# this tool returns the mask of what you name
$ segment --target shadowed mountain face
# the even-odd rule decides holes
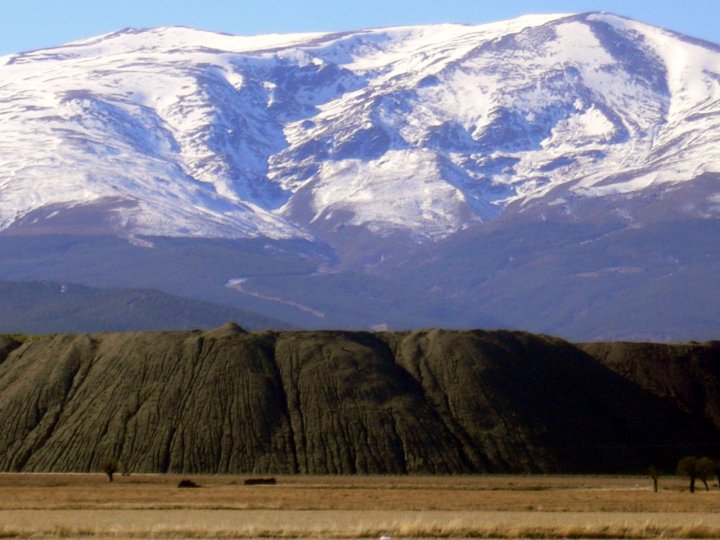
[[[651,463],[670,468],[683,454],[716,451],[720,438],[713,415],[680,405],[654,394],[658,354],[642,355],[654,346],[640,346],[633,354],[639,385],[620,375],[625,360],[609,360],[601,344],[582,349],[557,339],[521,333],[428,331],[401,333],[298,332],[247,333],[233,324],[210,331],[122,334],[62,335],[28,338],[0,336],[0,422],[7,428],[0,432],[0,468],[4,470],[50,471],[92,471],[112,457],[129,471],[311,473],[622,472],[641,472]],[[706,356],[688,356],[682,347],[666,347],[660,357],[669,355],[690,380],[698,373],[685,364],[710,363],[717,344],[693,346]],[[593,353],[613,366],[613,371],[594,358]],[[667,379],[666,390],[672,393],[672,380]]]
[[[704,416],[720,429],[720,359],[720,340],[707,343],[694,343],[683,345],[676,345],[637,343],[594,343],[581,345],[582,349],[622,376],[666,400],[682,410],[692,414]]]

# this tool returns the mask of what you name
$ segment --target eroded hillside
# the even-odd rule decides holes
[[[700,416],[704,416],[720,429],[720,340],[707,343],[694,343],[678,345],[623,342],[582,344],[582,349],[622,376],[666,400],[682,410]]]
[[[314,473],[612,472],[642,471],[651,463],[669,467],[681,454],[716,450],[720,434],[702,413],[652,394],[653,385],[632,382],[591,357],[603,348],[580,348],[558,339],[515,332],[453,331],[436,330],[400,333],[302,332],[246,332],[233,324],[209,331],[0,338],[0,423],[0,467],[4,470],[97,471],[105,460],[114,459],[127,471]],[[654,357],[648,355],[645,369],[652,374]]]

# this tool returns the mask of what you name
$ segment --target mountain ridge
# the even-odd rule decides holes
[[[117,32],[55,48],[10,56],[0,71],[2,99],[14,109],[4,111],[15,137],[0,142],[0,147],[13,152],[0,188],[9,197],[0,211],[3,228],[28,226],[17,218],[53,204],[44,215],[32,215],[32,220],[48,221],[81,205],[96,206],[109,231],[128,235],[313,237],[317,220],[368,227],[378,233],[393,228],[440,239],[469,225],[498,217],[512,201],[535,206],[552,190],[571,190],[545,201],[542,206],[572,207],[572,198],[601,198],[609,194],[641,194],[646,186],[666,186],[720,169],[720,158],[711,150],[719,92],[711,76],[720,73],[720,55],[715,47],[608,13],[535,16],[477,26],[447,25],[386,28],[344,32],[242,37],[174,27]],[[37,185],[49,166],[46,157],[30,163],[21,160],[29,128],[55,149],[54,170],[63,178],[65,165],[76,171],[41,191],[22,182],[31,177]],[[683,150],[688,156],[678,156],[679,140],[693,139]],[[664,140],[676,140],[674,153],[663,149]],[[39,93],[34,87],[44,76],[52,77]],[[712,191],[708,211],[718,217]],[[618,180],[611,179],[631,163],[635,164]]]

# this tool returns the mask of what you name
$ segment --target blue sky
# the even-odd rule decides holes
[[[509,18],[529,13],[608,11],[712,41],[720,44],[720,0],[400,0],[64,0],[0,0],[0,55],[51,46],[128,27],[144,27],[180,25],[241,35],[280,32],[328,31],[385,26],[449,22],[476,24]]]

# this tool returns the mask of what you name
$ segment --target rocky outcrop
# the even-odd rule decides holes
[[[452,331],[436,330],[399,333],[332,332],[246,332],[234,324],[209,331],[10,337],[0,337],[0,342],[0,416],[0,469],[36,471],[97,471],[110,458],[134,473],[144,471],[346,474],[363,473],[594,472],[643,471],[649,463],[671,466],[688,448],[711,451],[720,440],[719,429],[693,408],[681,407],[594,359],[603,351],[587,346],[582,349],[558,339],[515,332]]]

